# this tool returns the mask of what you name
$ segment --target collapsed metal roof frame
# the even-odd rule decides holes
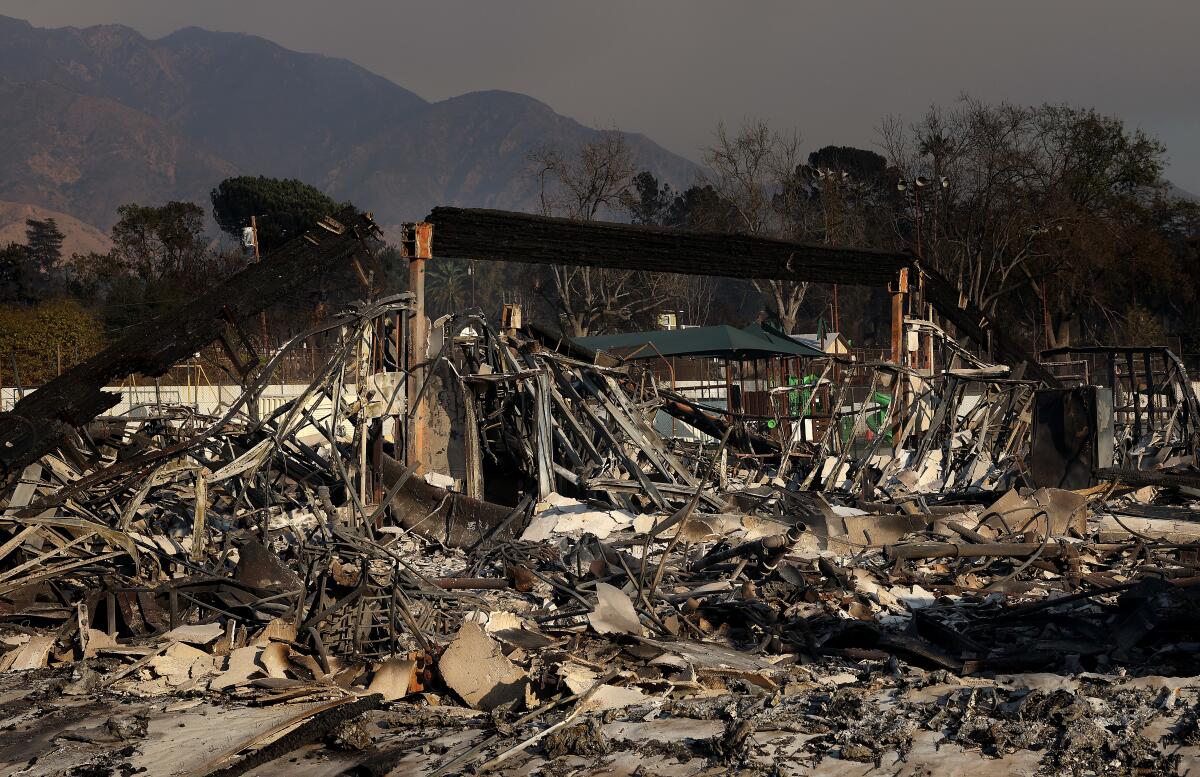
[[[410,263],[410,288],[415,292],[415,312],[410,348],[421,354],[427,336],[424,325],[424,263],[432,257],[432,230],[436,225],[438,257],[604,267],[726,277],[772,279],[886,287],[892,295],[892,361],[903,364],[903,317],[912,275],[924,299],[968,337],[1006,363],[1024,366],[1027,374],[1055,386],[1060,382],[976,308],[961,301],[961,295],[951,282],[905,253],[814,245],[739,234],[709,233],[604,222],[586,222],[493,210],[438,207],[424,223],[404,225],[400,242]],[[224,337],[223,326],[231,324],[245,344],[250,343],[238,325],[273,302],[290,298],[313,283],[322,272],[342,267],[380,233],[368,215],[342,214],[349,227],[330,219],[282,248],[268,261],[248,267],[182,308],[133,328],[117,342],[24,398],[0,422],[0,478],[8,479],[68,438],[76,428],[115,404],[120,398],[102,389],[113,380],[135,373],[157,375],[205,344]],[[410,460],[419,460],[426,425],[418,410],[410,443]]]

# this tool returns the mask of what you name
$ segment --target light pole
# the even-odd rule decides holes
[[[913,218],[915,245],[915,253],[919,261],[924,262],[924,249],[923,230],[925,213],[921,200],[922,191],[932,189],[934,196],[934,219],[933,230],[936,235],[938,206],[940,202],[941,192],[949,188],[950,184],[948,177],[941,175],[929,177],[918,175],[912,180],[910,189],[909,182],[902,178],[897,180],[897,190],[903,194],[911,193],[913,200]],[[933,347],[933,332],[929,331],[920,348],[921,355],[920,360],[921,366],[932,374],[934,368]],[[924,313],[925,318],[932,321],[932,310],[925,305],[922,294],[918,299],[917,313]],[[917,289],[922,290],[919,278],[917,278]]]
[[[948,177],[942,176],[931,178],[924,176],[917,176],[911,183],[911,189],[909,182],[902,178],[897,181],[897,190],[903,193],[911,192],[914,203],[914,215],[913,219],[915,234],[915,243],[916,253],[919,259],[923,259],[923,250],[922,229],[924,217],[924,212],[921,202],[921,192],[930,187],[935,193],[935,222],[934,226],[936,230],[936,214],[940,191],[948,189],[950,184]]]
[[[812,168],[812,174],[817,181],[827,182],[828,187],[832,188],[841,183],[849,181],[850,175],[847,171],[824,168]],[[832,288],[831,320],[833,332],[840,332],[839,309],[839,284],[833,283]],[[831,245],[828,207],[822,202],[822,210],[824,230],[824,242]]]

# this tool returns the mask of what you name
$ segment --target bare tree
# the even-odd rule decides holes
[[[623,206],[635,174],[631,153],[621,132],[614,129],[601,132],[598,140],[582,144],[574,154],[565,154],[559,147],[549,146],[534,152],[533,160],[539,170],[540,200],[545,215],[559,215],[578,220],[592,221],[606,209],[612,211]]]
[[[1012,282],[1026,283],[1020,268],[1036,258],[1035,228],[1041,218],[1036,198],[1019,195],[1031,182],[1039,145],[1032,110],[1011,105],[990,106],[964,99],[953,112],[932,108],[921,122],[905,131],[896,121],[884,126],[884,144],[892,159],[909,181],[928,181],[924,201],[915,198],[898,214],[900,221],[913,226],[921,256],[933,266],[955,278],[967,299],[991,314],[1003,295],[1012,291]]]
[[[792,222],[788,215],[796,210],[789,198],[795,195],[795,188],[788,185],[799,165],[799,134],[782,134],[773,130],[762,120],[747,120],[736,134],[730,134],[723,123],[718,125],[713,145],[705,151],[704,160],[710,171],[702,181],[712,187],[734,212],[742,230],[750,234],[795,237]],[[807,282],[776,280],[754,280],[754,286],[764,297],[768,312],[775,317],[786,333],[795,331],[801,306],[809,287]]]
[[[714,300],[718,290],[719,283],[716,277],[705,275],[685,275],[679,276],[682,280],[677,291],[677,298],[688,324],[701,326],[709,324]]]
[[[540,200],[543,213],[590,221],[626,206],[635,171],[630,150],[619,130],[604,131],[597,140],[583,144],[574,154],[568,154],[555,147],[547,147],[533,153],[532,160],[540,186]],[[607,329],[631,326],[669,299],[670,282],[659,275],[600,267],[552,266],[551,273],[553,295],[548,295],[566,329],[575,337]]]
[[[966,297],[992,316],[1006,305],[1041,331],[1047,347],[1066,345],[1081,327],[1117,332],[1130,300],[1105,278],[1132,260],[1147,269],[1166,265],[1162,244],[1147,234],[1148,207],[1161,187],[1161,146],[1138,132],[1127,132],[1120,121],[1084,110],[1060,106],[1031,107],[986,103],[964,96],[952,110],[931,109],[919,123],[908,127],[893,119],[882,127],[883,144],[893,162],[909,180],[925,179],[925,195],[897,213],[899,229],[917,237],[917,247],[924,260],[955,280]]]

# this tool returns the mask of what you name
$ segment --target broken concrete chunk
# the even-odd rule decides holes
[[[618,686],[606,683],[600,686],[583,705],[583,709],[590,711],[601,711],[626,707],[649,702],[652,698],[636,688]],[[560,667],[558,671],[563,683],[575,694],[584,694],[593,688],[600,681],[600,673],[593,669],[567,662]]]
[[[49,654],[55,642],[55,637],[51,635],[34,635],[17,651],[10,669],[14,671],[19,671],[43,668],[47,666]]]
[[[7,650],[10,649],[16,649],[28,643],[31,638],[31,634],[20,633],[16,634],[6,634],[0,635],[0,648]]]
[[[224,628],[218,623],[187,625],[180,626],[168,632],[165,637],[172,640],[198,646],[209,646],[224,634]]]
[[[106,632],[89,628],[87,631],[86,647],[84,651],[84,659],[93,657],[102,649],[118,647],[118,643],[113,637],[109,636]]]
[[[537,513],[520,538],[526,541],[543,541],[556,534],[579,537],[588,532],[600,539],[607,538],[612,532],[634,525],[634,516],[622,510],[602,510],[556,493],[551,493],[540,503]]]
[[[279,642],[274,642],[264,647],[258,658],[259,663],[265,668],[268,677],[277,679],[286,678],[286,673],[291,664],[288,658],[289,649],[287,645]]]
[[[620,589],[606,583],[598,583],[596,587],[597,601],[596,609],[588,615],[589,623],[598,634],[623,633],[641,636],[642,627],[632,602]]]
[[[563,663],[558,669],[558,674],[563,684],[574,694],[580,694],[586,692],[600,679],[596,670],[578,665],[568,661]]]
[[[647,703],[654,700],[652,697],[635,688],[617,686],[610,684],[604,684],[582,705],[583,709],[589,711],[602,711],[620,709],[631,706]]]
[[[282,618],[274,618],[262,630],[257,633],[250,644],[257,647],[266,647],[274,642],[272,638],[289,641],[295,641],[297,634],[296,624]]]
[[[468,704],[477,709],[490,710],[501,704],[523,698],[527,675],[503,655],[500,644],[484,633],[477,623],[467,622],[462,625],[456,636],[439,661],[439,668],[446,684]]]
[[[368,688],[368,693],[378,693],[382,695],[385,701],[393,701],[402,698],[412,692],[415,678],[416,662],[411,660],[393,656],[380,664],[376,667],[374,676]]]
[[[523,628],[524,624],[520,616],[515,613],[503,610],[487,612],[480,610],[474,610],[465,615],[465,620],[476,622],[488,633],[505,630],[515,630]]]
[[[910,610],[922,609],[934,605],[937,595],[915,584],[910,587],[897,586],[889,589],[887,593],[904,604]]]
[[[178,642],[173,644],[161,654],[151,659],[149,665],[157,675],[164,678],[170,686],[180,686],[191,680],[210,674],[214,671],[213,657],[208,654],[182,642]]]
[[[233,650],[229,655],[225,671],[220,675],[212,680],[209,686],[211,690],[219,690],[248,683],[251,678],[263,675],[263,670],[258,666],[257,659],[260,649],[253,646],[249,646]]]

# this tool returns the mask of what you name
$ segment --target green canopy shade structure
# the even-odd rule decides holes
[[[592,350],[616,352],[628,359],[648,359],[662,357],[716,357],[734,361],[778,357],[824,357],[823,352],[781,334],[771,332],[756,323],[743,329],[727,325],[706,326],[674,330],[662,330],[604,335],[575,338],[574,342]]]

